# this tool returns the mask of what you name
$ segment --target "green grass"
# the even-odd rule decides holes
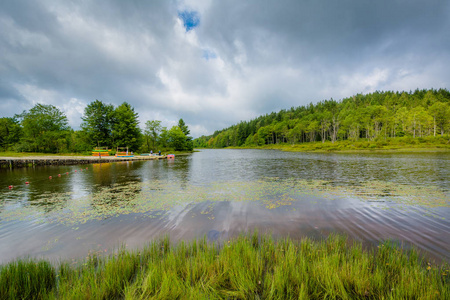
[[[326,241],[314,242],[307,238],[298,242],[288,238],[275,241],[270,236],[259,236],[256,232],[252,235],[243,235],[233,240],[219,245],[209,243],[204,239],[171,246],[168,238],[156,241],[139,251],[118,250],[116,254],[105,257],[92,254],[75,267],[63,261],[57,266],[51,266],[48,262],[27,260],[9,263],[0,269],[0,299],[230,299],[421,299],[450,299],[449,268],[447,264],[438,266],[429,264],[419,256],[415,250],[406,251],[388,241],[381,244],[376,251],[364,251],[360,243],[352,243],[343,236],[331,235]]]
[[[274,149],[279,150],[297,152],[370,152],[446,152],[450,151],[450,136],[424,137],[414,138],[410,137],[388,138],[386,139],[382,138],[370,141],[366,139],[360,139],[356,141],[347,140],[343,141],[337,141],[333,143],[329,141],[323,142],[313,142],[294,144],[272,144],[260,146],[240,147],[228,147],[231,148]]]

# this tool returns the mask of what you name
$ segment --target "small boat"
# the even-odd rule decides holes
[[[175,155],[173,154],[168,154],[167,157],[169,159],[174,159],[175,157]]]

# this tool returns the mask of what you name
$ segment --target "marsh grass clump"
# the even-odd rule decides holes
[[[19,260],[8,264],[0,268],[0,299],[40,299],[52,291],[56,284],[56,275],[54,269],[49,262],[41,260],[39,261],[27,260]]]
[[[63,262],[55,267],[44,261],[16,261],[1,267],[0,299],[284,299],[423,299],[450,299],[450,292],[448,274],[448,264],[432,265],[419,256],[416,250],[407,251],[388,240],[372,251],[363,250],[361,243],[351,243],[346,237],[332,234],[325,241],[315,242],[307,238],[297,242],[288,238],[276,240],[267,235],[260,235],[256,232],[251,235],[243,235],[220,244],[209,243],[206,238],[189,242],[181,242],[176,245],[170,245],[169,237],[153,242],[140,251],[131,251],[123,248],[108,256],[91,254],[75,267]]]

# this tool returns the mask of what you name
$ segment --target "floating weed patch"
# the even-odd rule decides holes
[[[122,248],[112,254],[91,253],[83,260],[76,263],[62,262],[54,266],[44,261],[16,261],[0,267],[0,299],[23,299],[27,298],[42,299],[325,299],[450,299],[449,265],[435,265],[422,259],[415,250],[407,251],[388,241],[381,244],[376,251],[365,251],[360,243],[352,243],[341,235],[330,235],[327,240],[316,242],[306,239],[295,241],[288,238],[275,241],[269,236],[255,234],[243,235],[220,244],[209,243],[204,239],[172,245],[167,237],[153,242],[143,249],[131,251]]]
[[[132,182],[104,187],[89,195],[76,198],[72,193],[45,193],[32,199],[25,199],[26,195],[18,195],[18,201],[3,201],[3,210],[0,217],[5,220],[32,220],[38,222],[53,222],[74,225],[92,220],[101,220],[111,217],[129,214],[140,214],[150,217],[160,217],[177,205],[190,203],[232,201],[256,201],[268,209],[274,209],[291,206],[294,202],[306,200],[313,204],[318,202],[313,198],[332,199],[349,197],[377,205],[387,202],[397,204],[399,209],[417,205],[429,209],[436,207],[449,207],[450,202],[448,192],[435,187],[425,187],[405,185],[390,182],[372,181],[351,185],[340,185],[330,181],[270,178],[264,178],[256,181],[248,181],[217,182],[207,185],[195,186],[172,182],[168,183],[162,181],[154,180],[147,182]],[[390,207],[380,207],[385,210]],[[434,215],[431,211],[425,212]],[[215,216],[211,215],[210,220]]]
[[[354,193],[364,199],[381,199],[386,198],[395,202],[411,205],[421,205],[431,207],[449,206],[450,199],[448,195],[437,187],[431,186],[423,187],[417,186],[403,185],[390,182],[372,181],[364,183],[354,191]]]

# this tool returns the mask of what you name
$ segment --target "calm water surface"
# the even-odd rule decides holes
[[[80,259],[91,251],[107,253],[122,245],[132,248],[141,247],[153,239],[168,233],[173,241],[193,239],[205,236],[210,240],[221,241],[256,228],[261,232],[269,232],[276,237],[289,236],[299,238],[307,236],[316,239],[326,238],[331,232],[344,233],[368,247],[376,246],[381,240],[392,239],[408,247],[415,244],[426,256],[439,261],[450,261],[450,191],[450,153],[378,154],[325,154],[293,153],[265,150],[203,150],[188,156],[179,156],[172,160],[129,162],[71,166],[56,166],[0,170],[0,263],[19,257],[29,256],[53,259]]]

